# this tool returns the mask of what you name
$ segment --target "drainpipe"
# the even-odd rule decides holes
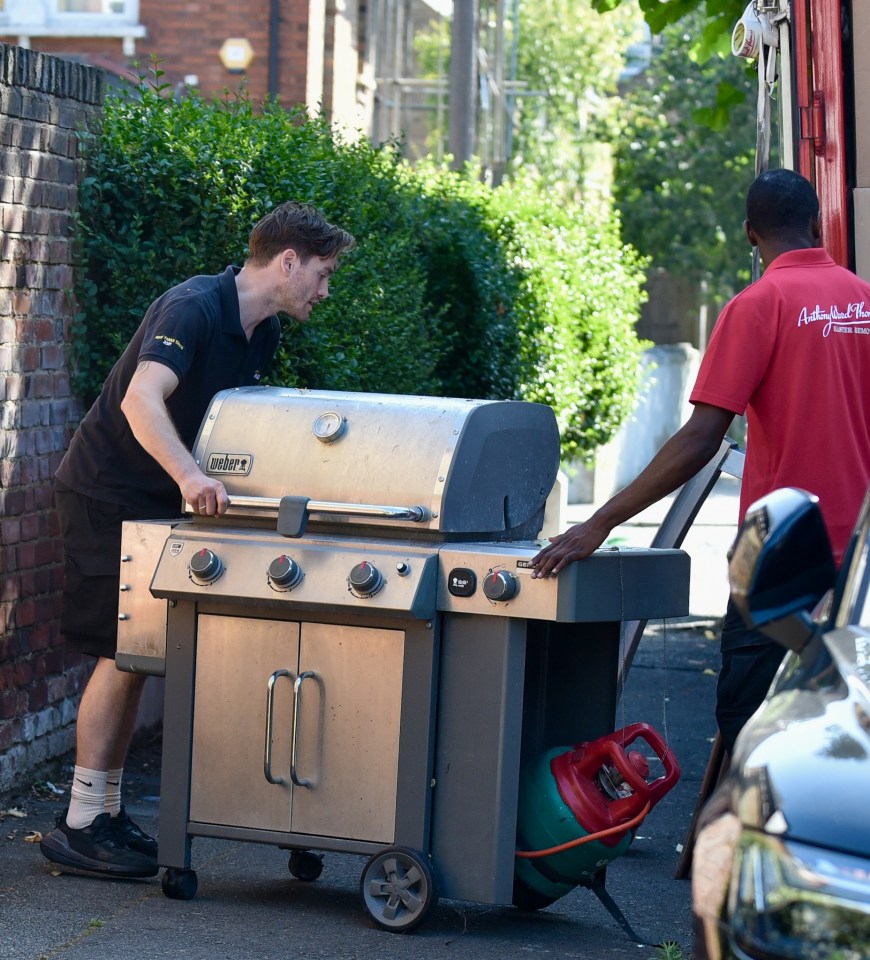
[[[268,74],[268,93],[270,98],[276,98],[279,94],[279,37],[280,15],[280,0],[271,0],[270,5],[269,39]]]

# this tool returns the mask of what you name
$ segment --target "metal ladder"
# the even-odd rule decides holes
[[[739,450],[735,441],[725,436],[717,452],[697,474],[684,484],[675,498],[649,545],[654,548],[679,548],[707,497],[722,473],[742,479],[745,454]],[[624,653],[617,677],[617,690],[623,690],[627,676],[648,621],[626,621],[624,632],[623,647]]]
[[[652,539],[650,547],[679,548],[704,502],[722,473],[742,479],[745,454],[738,449],[736,442],[726,436],[717,452],[705,466],[681,488]],[[720,735],[717,733],[674,876],[677,880],[686,878],[691,868],[697,821],[701,810],[727,771],[728,761]],[[647,624],[645,620],[626,622],[623,645],[625,653],[619,668],[617,690],[624,690],[624,683]]]

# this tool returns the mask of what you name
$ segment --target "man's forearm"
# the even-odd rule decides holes
[[[648,507],[674,492],[703,468],[715,453],[721,439],[713,446],[707,438],[698,438],[678,432],[670,438],[640,474],[599,509],[600,521],[611,529],[627,521]]]
[[[171,419],[163,399],[151,395],[135,394],[124,398],[122,410],[137,441],[161,466],[181,488],[190,476],[200,472],[198,467],[190,452],[181,440]]]

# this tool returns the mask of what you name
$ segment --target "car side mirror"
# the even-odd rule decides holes
[[[837,572],[817,496],[795,488],[783,488],[764,497],[750,506],[729,554],[729,576],[732,599],[746,622],[788,649],[800,651],[814,633],[815,625],[810,614],[834,583]]]

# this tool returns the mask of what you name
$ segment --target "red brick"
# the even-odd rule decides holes
[[[48,484],[41,484],[33,490],[34,496],[33,509],[41,509],[50,510],[53,504],[52,487]],[[49,533],[53,535],[50,524],[49,529]]]
[[[34,623],[36,618],[36,610],[34,602],[28,598],[22,598],[17,605],[15,616],[16,624],[18,628],[28,626]]]
[[[41,539],[36,546],[36,565],[38,569],[42,569],[47,565],[53,562],[56,557],[56,543],[48,539]],[[44,538],[47,534],[47,516],[44,514],[40,514],[41,526],[41,534]]]
[[[37,675],[50,674],[61,674],[64,670],[64,649],[58,647],[49,650],[40,660],[42,673]]]
[[[36,593],[41,595],[51,593],[52,591],[52,569],[47,566],[39,567],[35,572],[36,580]]]
[[[20,530],[21,539],[27,541],[36,539],[39,535],[39,519],[38,515],[31,514],[21,517]]]
[[[16,568],[19,572],[33,569],[36,565],[36,545],[33,541],[27,542],[19,542],[16,555]]]
[[[8,517],[22,512],[25,506],[25,493],[22,489],[6,490],[0,489],[0,513]]]
[[[12,305],[13,313],[24,314],[29,313],[31,308],[31,295],[29,291],[22,291],[21,290],[13,292]]]
[[[61,368],[64,364],[65,360],[65,351],[62,346],[55,344],[45,346],[41,348],[41,365],[44,370],[52,370]]]
[[[21,538],[21,524],[20,519],[13,517],[3,517],[0,521],[0,540],[4,545],[8,545],[19,542]]]
[[[3,690],[0,694],[0,720],[7,720],[11,719],[17,715],[18,700],[17,691],[10,688],[4,688],[2,679],[0,679],[0,690]]]
[[[34,682],[29,689],[29,708],[31,712],[37,712],[43,709],[49,704],[48,693],[48,686],[45,678]]]
[[[19,661],[14,668],[14,682],[20,689],[27,686],[34,680],[32,664],[27,661]]]
[[[19,582],[21,595],[27,597],[32,597],[37,594],[36,577],[36,571],[32,569],[28,569],[22,571],[19,575]]]

